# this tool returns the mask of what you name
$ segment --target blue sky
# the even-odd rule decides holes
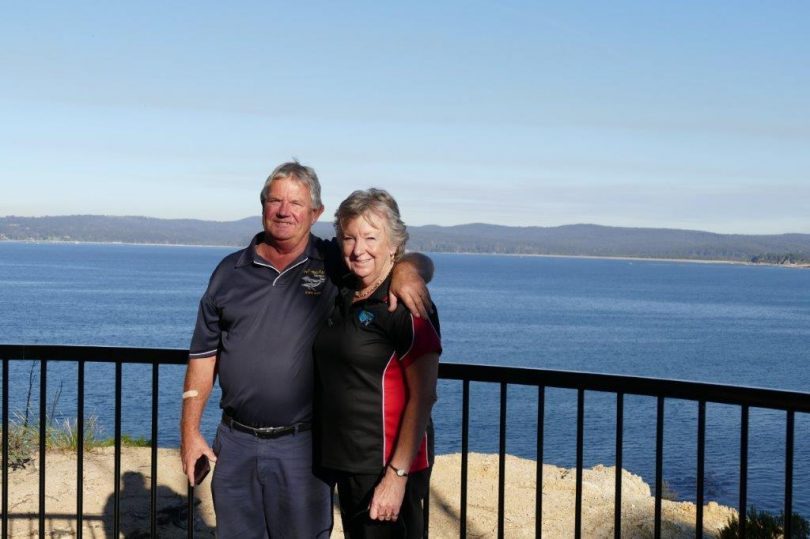
[[[317,169],[322,182],[327,219],[353,188],[386,187],[398,200],[408,225],[476,223],[551,226],[583,222],[620,226],[673,227],[732,233],[810,232],[810,4],[805,2],[497,2],[461,2],[232,2],[16,2],[5,6],[0,25],[0,215],[60,215],[81,213],[231,220],[259,214],[258,190],[273,166],[294,156]]]

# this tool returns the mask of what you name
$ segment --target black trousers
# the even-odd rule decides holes
[[[420,539],[424,536],[424,518],[423,505],[428,493],[431,468],[422,471],[409,474],[402,504],[397,521],[383,521],[370,519],[368,509],[374,493],[374,489],[381,479],[383,474],[358,474],[338,473],[336,479],[343,527],[345,537],[351,539],[397,539],[401,538]]]

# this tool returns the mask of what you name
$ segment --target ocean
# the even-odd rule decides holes
[[[634,260],[447,254],[435,253],[436,275],[430,289],[440,312],[444,352],[441,361],[625,374],[807,391],[810,386],[810,370],[807,365],[810,336],[810,271],[777,267]],[[187,348],[199,300],[213,268],[233,248],[94,244],[43,244],[0,242],[0,342]],[[753,408],[750,420],[749,503],[777,513],[783,505],[784,414]],[[738,491],[739,409],[710,403],[707,410],[706,498],[736,507]],[[666,406],[664,477],[669,490],[680,499],[694,499],[697,405],[669,399]],[[654,483],[655,399],[629,396],[625,398],[624,467]],[[545,461],[561,466],[575,465],[576,391],[548,389],[546,402]],[[585,466],[614,463],[614,396],[588,392],[585,407]],[[537,390],[513,386],[509,388],[507,452],[528,458],[535,458]],[[149,438],[151,368],[129,364],[124,367],[123,432]],[[488,384],[471,384],[471,451],[498,451],[498,388]],[[460,383],[443,380],[434,412],[437,452],[448,453],[460,450]],[[112,436],[113,365],[95,364],[87,366],[86,413],[96,417],[102,436]],[[159,445],[177,446],[182,367],[161,367]],[[794,509],[810,517],[810,418],[799,414],[796,421]],[[49,363],[47,402],[57,419],[75,417],[76,365]],[[33,383],[32,410],[38,410],[38,363],[15,360],[10,371],[12,413],[24,414],[30,379]],[[216,391],[204,416],[203,429],[211,437],[218,419]]]

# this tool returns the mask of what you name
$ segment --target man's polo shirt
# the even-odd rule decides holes
[[[329,314],[338,290],[336,283],[342,271],[341,258],[335,242],[328,242],[311,235],[305,252],[281,273],[255,251],[263,236],[260,232],[247,248],[225,257],[213,272],[207,289],[200,302],[196,326],[190,348],[190,359],[218,355],[217,369],[222,393],[220,408],[240,422],[256,427],[279,426],[312,421],[313,365],[312,349],[313,339]]]
[[[336,301],[336,306],[325,325],[318,334],[314,345],[317,369],[316,412],[319,442],[320,464],[328,468],[352,473],[375,474],[388,464],[396,446],[405,407],[409,398],[405,372],[409,365],[429,353],[441,353],[438,318],[435,307],[430,319],[415,317],[400,303],[393,313],[389,312],[387,301],[390,277],[366,300],[352,303],[354,288],[344,288]],[[429,423],[410,471],[420,471],[432,464],[433,455],[432,422]]]

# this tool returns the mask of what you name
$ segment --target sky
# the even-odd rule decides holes
[[[388,189],[398,201],[407,225],[484,223],[518,226],[556,226],[583,222],[615,226],[682,228],[745,234],[810,232],[810,2],[689,1],[507,2],[460,1],[358,2],[76,2],[14,2],[5,4],[0,22],[0,216],[94,214],[231,220],[260,215],[259,191],[267,175],[279,163],[295,158],[317,170],[323,189],[326,221],[351,190],[373,186]]]

